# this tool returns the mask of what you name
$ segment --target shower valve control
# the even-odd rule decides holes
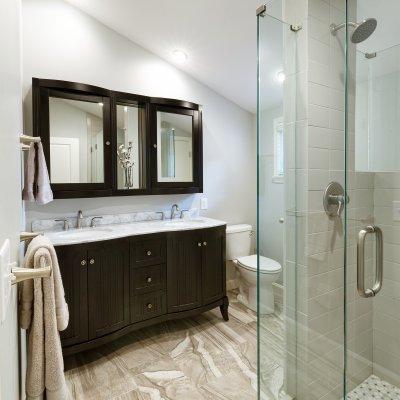
[[[325,211],[329,217],[340,217],[344,209],[345,204],[349,203],[349,198],[347,195],[345,196],[344,190],[341,184],[337,182],[330,182],[324,191],[323,202]]]

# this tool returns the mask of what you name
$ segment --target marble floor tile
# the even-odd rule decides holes
[[[134,332],[104,346],[65,358],[66,376],[73,399],[122,400],[257,400],[257,315],[237,301],[234,293],[230,293],[230,318],[228,322],[223,321],[218,309],[190,318],[166,322]],[[263,354],[261,361],[263,371],[261,378],[264,385],[268,385],[268,399],[279,400],[283,382],[283,364],[284,326],[282,316],[278,315],[263,317],[260,323],[260,337]]]
[[[383,380],[376,376],[372,375],[363,382],[349,393],[347,394],[346,399],[349,400],[400,400],[400,389],[393,385]]]

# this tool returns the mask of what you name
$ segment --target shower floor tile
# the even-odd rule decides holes
[[[400,400],[400,389],[377,377],[377,376],[372,375],[352,391],[348,394],[346,400]]]

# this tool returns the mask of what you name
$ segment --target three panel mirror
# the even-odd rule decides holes
[[[55,198],[84,197],[122,195],[176,193],[193,193],[202,191],[202,151],[201,112],[199,106],[193,103],[169,99],[157,99],[121,92],[116,92],[94,86],[71,82],[33,78],[33,99],[34,135],[41,136],[53,192]]]

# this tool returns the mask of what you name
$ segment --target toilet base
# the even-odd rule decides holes
[[[264,286],[260,288],[260,294],[259,315],[266,315],[274,313],[275,310],[273,289],[272,285],[265,286],[265,283]],[[240,292],[237,297],[238,301],[255,312],[257,312],[257,286],[249,286],[246,291],[241,285]]]

